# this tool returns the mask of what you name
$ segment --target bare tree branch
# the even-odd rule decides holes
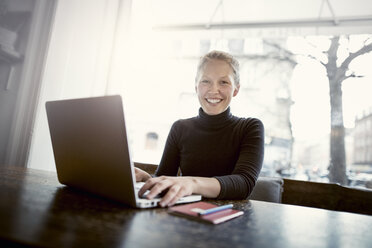
[[[308,41],[307,40],[307,44],[311,46],[313,48],[317,50],[319,49],[316,45]],[[320,51],[321,53],[326,54],[327,54],[327,53],[326,49],[325,51]]]
[[[365,76],[363,75],[356,75],[355,72],[351,72],[351,74],[346,76],[345,74],[345,79],[344,80],[348,78],[362,78]]]
[[[372,51],[372,43],[365,45],[362,47],[357,51],[353,53],[350,53],[350,54],[344,61],[341,65],[340,68],[344,68],[342,69],[347,70],[348,67],[351,62],[354,59],[359,56],[370,52]]]
[[[294,66],[297,64],[297,60],[296,62],[295,57],[296,56],[294,53],[280,45],[276,43],[270,42],[266,40],[263,40],[263,43],[272,47],[276,49],[281,53],[278,53],[283,55],[281,59],[278,60],[282,61],[286,61],[290,63]]]
[[[319,59],[314,56],[310,55],[305,56],[309,58],[315,60],[324,66],[326,66],[326,63],[323,62]],[[304,56],[306,55],[302,55]]]
[[[364,46],[365,46],[369,45],[367,44],[368,42],[371,38],[372,37],[367,37],[369,38],[365,39],[364,43],[363,41]]]
[[[308,41],[307,40],[307,44],[311,46],[312,48],[317,49],[319,48],[314,44]]]
[[[322,62],[321,59],[318,58],[313,55],[308,55],[308,57],[317,61],[323,65],[325,66],[325,63]],[[319,50],[319,48],[314,44],[308,41],[307,44],[311,46],[313,48],[317,50]],[[323,51],[320,51],[320,53],[327,56],[327,50]],[[303,56],[305,56],[304,54]]]
[[[349,75],[345,75],[347,74],[342,75],[338,80],[342,83],[347,79],[350,78],[362,78],[366,76],[362,75],[356,75],[355,72],[353,72]]]

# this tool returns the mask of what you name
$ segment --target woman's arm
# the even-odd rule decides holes
[[[221,199],[246,199],[251,193],[255,185],[262,167],[262,164],[264,156],[264,127],[261,121],[252,117],[251,119],[247,119],[246,125],[242,130],[242,136],[243,138],[241,142],[239,157],[235,165],[235,167],[231,175],[219,176],[215,178],[221,183],[221,190],[220,195],[216,198]]]

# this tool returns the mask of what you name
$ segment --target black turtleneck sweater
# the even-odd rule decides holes
[[[264,153],[264,127],[260,120],[253,118],[239,118],[232,115],[229,108],[223,113],[216,115],[208,115],[200,108],[198,116],[193,118],[180,120],[176,121],[173,125],[168,136],[161,161],[155,175],[176,176],[180,167],[182,176],[214,177],[220,182],[221,190],[218,199],[244,199],[248,197],[253,189],[261,169]]]

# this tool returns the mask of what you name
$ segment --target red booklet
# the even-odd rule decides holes
[[[245,213],[242,211],[231,209],[227,209],[213,213],[204,215],[199,215],[198,213],[203,210],[206,210],[212,208],[218,207],[218,205],[213,204],[205,202],[195,202],[197,203],[192,203],[173,207],[169,208],[170,213],[185,217],[190,217],[197,220],[204,221],[215,224],[218,224],[237,217],[242,215]]]

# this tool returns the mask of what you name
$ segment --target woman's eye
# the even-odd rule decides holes
[[[225,84],[230,84],[226,81],[223,81],[220,83]]]
[[[209,83],[209,81],[207,80],[202,80],[201,83]]]

